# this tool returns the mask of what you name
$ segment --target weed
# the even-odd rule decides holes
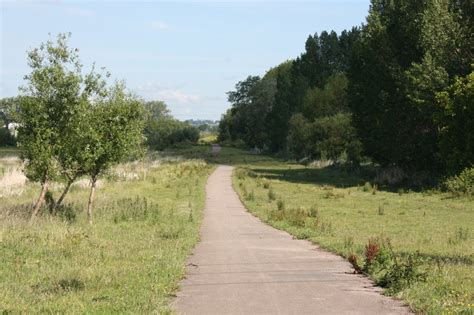
[[[84,290],[85,286],[84,282],[78,279],[74,278],[69,278],[71,279],[62,279],[57,282],[56,286],[57,288],[62,290],[63,291],[73,291]]]
[[[463,170],[460,174],[452,177],[448,179],[444,182],[444,188],[454,196],[474,196],[474,167],[470,167],[472,168],[467,168]]]
[[[255,201],[255,194],[253,189],[250,193],[246,194],[245,199],[249,201]]]
[[[268,199],[269,201],[273,201],[276,200],[276,195],[273,190],[274,189],[269,189],[268,193],[267,196],[268,194]]]
[[[263,188],[265,189],[269,189],[270,187],[270,183],[268,181],[264,181],[263,184]]]
[[[319,212],[318,208],[314,205],[309,209],[309,216],[313,218],[318,218],[319,216]]]
[[[427,273],[421,270],[421,266],[423,262],[418,253],[411,253],[402,260],[396,259],[392,253],[393,264],[389,266],[384,266],[385,273],[378,279],[377,284],[383,287],[387,287],[392,292],[398,292],[408,287],[417,282],[422,282],[426,281]]]
[[[378,210],[378,215],[384,215],[385,211],[383,206],[381,205],[379,205]]]
[[[353,253],[351,253],[348,258],[349,263],[350,262],[354,269],[354,273],[360,274],[361,272],[362,274],[362,269],[360,267],[358,263],[358,259],[356,255]]]
[[[280,210],[284,210],[285,208],[285,204],[283,200],[279,199],[277,202],[277,209]]]
[[[284,216],[287,221],[292,225],[296,226],[301,227],[305,226],[305,222],[306,214],[305,210],[302,208],[291,208],[293,209],[288,209],[284,211]]]
[[[372,190],[371,188],[372,195],[376,195],[376,194],[378,190],[378,186],[377,185],[373,185]]]
[[[460,227],[456,229],[454,233],[454,237],[449,237],[448,240],[448,244],[452,245],[456,245],[468,240],[468,236],[469,232],[468,228],[467,228]]]
[[[368,182],[367,181],[364,185],[363,187],[362,185],[362,191],[366,192],[370,192],[368,191],[372,190],[372,185]]]
[[[380,251],[380,245],[377,239],[373,238],[370,238],[367,245],[366,244],[364,253],[365,257],[365,269],[367,270],[373,262],[379,253]]]

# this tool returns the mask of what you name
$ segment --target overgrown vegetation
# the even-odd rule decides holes
[[[204,184],[212,168],[202,161],[182,160],[149,156],[145,160],[132,162],[114,167],[105,178],[98,181],[102,193],[97,196],[94,226],[88,224],[86,212],[88,189],[88,179],[82,178],[73,184],[65,200],[63,208],[53,215],[45,202],[40,209],[35,226],[28,226],[30,205],[38,185],[30,182],[22,185],[22,193],[8,196],[0,196],[0,287],[0,310],[9,313],[170,313],[169,300],[173,298],[179,281],[184,275],[184,261],[199,237],[198,232],[205,200]],[[50,192],[59,193],[64,187],[63,183],[51,182]]]

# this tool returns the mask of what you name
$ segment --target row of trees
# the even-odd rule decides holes
[[[145,128],[145,134],[148,146],[155,149],[160,150],[182,143],[197,143],[200,136],[200,131],[198,128],[191,126],[188,122],[184,122],[174,119],[171,115],[165,103],[161,101],[150,101],[143,104],[148,113],[148,116]]]
[[[306,42],[304,53],[294,60],[285,62],[269,70],[262,78],[251,76],[237,84],[235,91],[228,92],[228,99],[232,106],[222,118],[219,128],[219,141],[243,140],[250,147],[256,146],[272,152],[286,152],[297,158],[327,158],[335,160],[343,158],[357,163],[363,154],[382,165],[396,165],[410,170],[455,173],[474,164],[474,115],[473,64],[474,56],[474,3],[468,0],[405,1],[372,0],[366,24],[341,33],[327,32],[310,36]]]

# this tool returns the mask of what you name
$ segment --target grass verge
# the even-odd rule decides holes
[[[380,285],[385,287],[385,293],[404,300],[416,312],[440,314],[447,313],[474,314],[474,240],[472,226],[474,219],[473,199],[464,198],[452,198],[448,195],[432,191],[416,192],[400,190],[395,192],[381,189],[353,173],[332,167],[316,169],[277,160],[249,163],[235,169],[232,184],[249,211],[270,225],[286,231],[300,239],[307,239],[350,260],[355,260],[362,271],[367,273]]]

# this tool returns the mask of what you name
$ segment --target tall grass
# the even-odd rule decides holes
[[[87,194],[87,179],[82,180],[72,188],[65,202],[70,215],[51,216],[44,206],[36,223],[31,228],[27,224],[27,219],[33,197],[37,191],[36,184],[26,183],[22,194],[14,197],[1,197],[0,210],[0,310],[13,313],[169,313],[169,301],[177,290],[178,281],[184,276],[185,259],[198,239],[198,232],[205,200],[204,185],[212,167],[201,161],[188,161],[164,162],[151,158],[144,161],[121,165],[103,180],[98,192],[94,225],[87,224],[84,211]]]

